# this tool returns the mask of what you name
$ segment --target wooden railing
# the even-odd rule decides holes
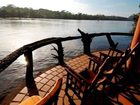
[[[114,32],[110,33],[94,33],[90,34],[82,32],[79,28],[78,30],[81,34],[81,36],[67,37],[63,38],[61,37],[57,37],[49,38],[38,41],[35,42],[24,46],[18,49],[10,54],[4,58],[5,59],[0,60],[0,72],[4,71],[9,65],[13,63],[16,59],[22,55],[24,55],[27,62],[26,71],[26,83],[27,87],[29,87],[34,83],[33,74],[33,59],[32,52],[37,49],[44,46],[51,44],[56,44],[57,46],[57,48],[54,47],[54,49],[57,53],[58,54],[53,56],[58,59],[58,63],[62,65],[65,63],[64,60],[64,54],[62,42],[65,41],[80,39],[82,39],[83,45],[83,50],[84,54],[90,54],[90,46],[92,39],[93,38],[98,36],[102,36],[106,35],[109,43],[111,47],[116,47],[116,45],[113,40],[112,41],[111,35],[123,35],[132,36],[132,34],[130,33],[117,33],[119,32],[115,33]]]

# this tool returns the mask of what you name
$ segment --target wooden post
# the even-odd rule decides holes
[[[117,42],[116,45],[112,39],[110,34],[106,34],[106,36],[110,45],[110,47],[114,48],[115,50],[118,44]]]
[[[31,51],[27,51],[24,55],[27,62],[27,64],[26,68],[27,66],[26,71],[26,82],[27,88],[29,86],[30,88],[30,85],[34,82],[33,73],[33,61],[32,52]]]
[[[28,51],[25,53],[24,54],[25,58],[27,62],[26,68],[27,66],[26,71],[26,85],[28,90],[29,96],[36,95],[38,95],[39,94],[34,80],[33,73],[33,61],[32,50],[31,52],[28,48]]]
[[[58,47],[58,52],[57,50],[58,56],[58,60],[59,64],[63,65],[64,63],[64,56],[62,43],[63,42],[59,41],[56,43]]]
[[[90,47],[91,42],[92,40],[90,36],[89,37],[88,33],[85,33],[83,32],[79,29],[77,30],[81,33],[82,39],[84,50],[84,54],[91,54]]]

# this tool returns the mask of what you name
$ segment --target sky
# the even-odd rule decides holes
[[[110,15],[121,16],[128,17],[133,14],[140,12],[140,7],[139,9],[140,1],[140,0],[0,0],[0,7],[5,6],[9,4],[12,4],[18,7],[30,7],[34,9],[37,9],[42,8],[51,10],[60,11],[65,10],[74,13],[82,13],[94,15],[99,14]]]

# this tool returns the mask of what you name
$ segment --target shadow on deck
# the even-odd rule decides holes
[[[68,91],[70,96],[69,97],[66,93],[65,95],[66,79],[67,71],[66,73],[65,68],[59,65],[55,67],[48,70],[37,77],[36,76],[35,81],[38,91],[39,95],[42,97],[44,97],[50,90],[54,85],[59,78],[63,78],[63,83],[59,96],[58,105],[80,105],[81,103],[81,102],[75,94],[70,90]],[[85,68],[88,67],[89,60],[89,56],[85,55],[84,55],[77,57],[65,63],[68,65],[77,72],[79,72]],[[29,94],[27,90],[27,87],[24,87],[24,88],[20,90],[16,96],[14,97],[10,103],[6,103],[9,101],[5,100],[3,101],[3,105],[17,105],[29,97]],[[93,103],[96,103],[96,105],[102,105],[102,101],[106,101],[107,100],[102,94],[98,93],[95,93],[98,95],[94,96],[92,93],[91,96],[89,98],[89,105],[93,105]],[[122,94],[120,94],[118,100],[124,105],[133,105],[133,104],[129,99],[128,101],[127,97]],[[130,97],[136,97],[134,98],[138,101],[140,101],[140,94],[133,92],[131,93],[133,94],[127,94],[132,96]],[[70,97],[74,100],[69,100],[69,98]],[[130,87],[133,89],[136,87]],[[108,105],[110,105],[109,102]],[[140,89],[138,89],[139,90],[140,92]],[[97,96],[99,97],[96,97]]]

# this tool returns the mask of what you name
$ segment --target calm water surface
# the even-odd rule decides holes
[[[1,19],[0,22],[0,57],[1,59],[8,54],[20,47],[26,44],[28,44],[45,38],[54,37],[60,37],[75,36],[80,35],[77,30],[79,28],[85,32],[91,33],[108,32],[129,32],[132,28],[132,26],[133,22],[127,21],[100,21],[82,20],[67,20],[49,19],[41,19],[15,20],[9,20]]]
[[[20,47],[24,46],[23,45],[31,43],[45,38],[54,37],[60,37],[75,36],[80,35],[78,31],[76,30],[79,28],[85,32],[90,33],[111,32],[129,32],[131,31],[133,22],[129,21],[102,21],[82,20],[73,20],[43,19],[20,19],[22,20],[16,19],[15,20],[9,19],[0,19],[0,59],[3,59],[4,57]],[[19,58],[10,66],[5,71],[0,74],[0,80],[1,78],[0,84],[4,83],[2,82],[6,80],[8,84],[13,84],[13,81],[17,79],[25,76],[25,64],[24,57],[22,56]],[[35,72],[38,72],[38,69],[45,68],[49,65],[57,62],[54,60],[51,54],[52,53],[56,54],[55,53],[55,52],[51,50],[53,46],[48,46],[37,49],[33,52],[34,62],[34,66]],[[78,41],[71,41],[65,42],[63,43],[64,47],[65,57],[66,59],[72,56],[76,56],[77,54],[82,53],[82,44],[80,40],[76,40]],[[106,49],[109,47],[106,37],[102,36],[103,37],[94,38],[92,44],[91,49],[93,50]],[[121,49],[124,49],[129,46],[130,41],[132,37],[124,36],[122,37],[118,36],[114,36],[113,38],[115,42],[119,42],[119,46],[117,46]]]

